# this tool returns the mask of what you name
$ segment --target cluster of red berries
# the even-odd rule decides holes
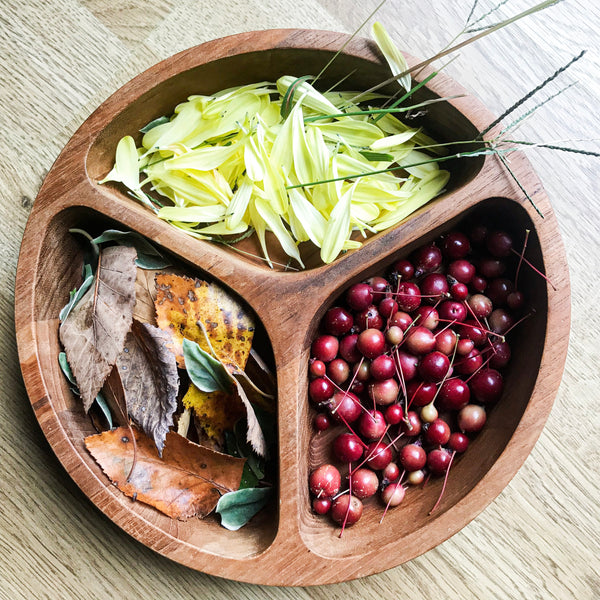
[[[514,327],[525,303],[523,294],[516,288],[520,261],[510,234],[477,224],[467,234],[455,230],[416,250],[409,258],[397,261],[385,278],[377,276],[351,286],[322,319],[320,334],[311,345],[309,396],[317,412],[313,423],[318,432],[337,426],[339,433],[332,443],[332,460],[311,472],[309,483],[315,513],[328,515],[344,526],[356,522],[362,514],[363,500],[380,492],[385,507],[400,505],[405,495],[405,484],[419,485],[430,475],[447,475],[455,455],[465,452],[472,436],[481,430],[486,420],[486,408],[498,401],[503,391],[502,369],[510,361],[511,349],[504,336]],[[342,472],[349,483],[342,488]]]

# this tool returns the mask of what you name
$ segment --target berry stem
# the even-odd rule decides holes
[[[391,503],[394,495],[392,494],[385,508],[379,523],[380,524],[382,523],[387,513]],[[400,481],[396,482],[399,483],[399,482]]]
[[[491,330],[484,328],[486,327],[476,325],[472,325],[461,321],[460,326],[462,326],[467,327],[473,329],[480,329],[489,335],[493,335],[499,338],[503,341],[505,341],[503,335],[493,332]],[[439,319],[440,322],[444,322],[448,323],[452,321],[445,319]]]
[[[339,416],[339,417],[350,432],[351,433],[356,436],[363,448],[367,448],[368,446],[352,428],[345,418],[343,417],[341,413],[337,415]],[[333,415],[333,410],[332,413]]]
[[[349,482],[349,489],[348,491],[350,498],[348,502],[348,505],[342,526],[342,528],[339,535],[339,538],[341,538],[345,529],[349,515],[350,511],[352,494],[352,479],[350,476],[348,480]],[[349,472],[351,472],[351,463],[349,463]]]
[[[486,319],[486,326],[484,327],[472,308],[466,300],[463,303],[474,319],[478,324],[479,328],[487,333],[486,340],[489,345],[492,346],[492,343],[488,334],[492,333],[488,323]]]
[[[455,361],[459,339],[457,335],[455,343],[453,352],[448,369],[442,380],[436,390],[435,394],[433,398],[429,404],[433,406],[436,399],[439,394],[441,389],[443,385],[450,375],[450,373]]]
[[[448,478],[450,470],[456,451],[453,451],[451,455],[450,461],[446,470],[443,485],[439,496],[437,501],[434,506],[428,514],[431,515],[437,508],[441,501],[443,495],[445,491]]]
[[[419,313],[403,332],[404,336],[402,340],[396,347],[397,350],[406,340],[407,334],[410,330],[412,327],[416,326],[418,321],[420,320],[422,315]]]
[[[521,257],[522,261],[526,263],[531,269],[539,275],[551,286],[554,291],[558,290],[557,289],[552,283],[546,275],[544,274],[539,270],[529,261],[518,253],[514,248],[511,248],[511,252]]]
[[[467,383],[479,372],[486,367],[492,358],[493,358],[493,354],[492,354],[484,361],[482,363],[465,381],[465,383],[469,384]],[[492,349],[493,351],[493,346]]]
[[[395,445],[395,441],[396,442],[405,435],[402,431],[397,437],[393,439],[388,434],[388,438],[392,441],[383,449],[386,450],[392,446],[393,446],[396,451],[398,450]]]
[[[519,257],[519,261],[516,270],[514,284],[514,288],[517,289],[518,279],[520,270],[524,257],[525,252],[527,247],[530,230],[526,228],[525,233],[525,238],[521,252]]]
[[[375,444],[374,442],[372,449],[355,468],[349,471],[349,476],[351,476],[355,471],[361,467],[373,456],[375,451],[377,450],[378,446],[383,440],[387,433],[389,429],[389,424]],[[351,463],[350,466],[351,468]]]
[[[357,367],[346,390],[343,390],[345,394],[349,393],[355,381],[359,371],[360,367],[361,367],[365,357],[361,357]]]
[[[425,383],[426,382],[422,381],[417,388],[413,394],[409,402],[407,403],[405,413],[405,421],[408,426],[408,417],[407,419],[408,410],[411,406],[417,394]]]
[[[504,336],[505,336],[513,329],[518,325],[528,318],[532,317],[535,313],[536,311],[532,309],[532,311],[523,316],[508,329],[505,331]]]
[[[427,298],[439,298],[441,294],[426,295],[420,294],[416,294],[413,296],[404,292],[389,292],[392,297],[396,296],[401,296],[418,298],[422,299]]]
[[[394,362],[394,367],[397,375],[399,379],[402,392],[406,400],[407,391],[405,380],[403,372],[400,363],[399,356],[397,348],[395,350],[396,356]]]
[[[455,319],[447,323],[447,325],[440,330],[435,333],[434,336],[435,337],[436,337],[443,332],[449,328],[457,322],[457,319]]]

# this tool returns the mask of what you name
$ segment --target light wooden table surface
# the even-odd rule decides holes
[[[53,0],[5,0],[0,3],[0,195],[0,599],[143,598],[393,598],[576,598],[580,600],[600,598],[600,423],[599,262],[598,158],[540,150],[528,153],[555,208],[567,249],[572,281],[573,322],[570,349],[563,381],[545,430],[523,468],[492,505],[453,538],[418,559],[384,573],[348,583],[312,588],[272,588],[246,585],[200,574],[159,556],[121,531],[89,502],[59,464],[38,427],[21,380],[14,334],[14,280],[20,241],[32,203],[48,169],[73,132],[100,102],[139,72],[172,53],[216,37],[256,29],[297,26],[352,32],[376,5],[376,1],[320,0],[148,0]],[[594,0],[568,0],[463,50],[447,71],[498,114],[586,47],[589,54],[540,95],[540,100],[575,80],[580,82],[532,116],[520,129],[520,138],[535,141],[598,138],[600,5]],[[416,56],[430,56],[462,29],[471,4],[461,0],[389,0],[378,14],[400,45]],[[534,3],[512,0],[497,12],[505,18]],[[577,143],[581,147],[599,151],[598,140]],[[482,14],[493,5],[481,0],[476,14]]]

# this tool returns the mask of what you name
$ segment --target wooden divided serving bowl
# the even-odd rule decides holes
[[[308,585],[348,580],[391,568],[426,552],[464,527],[502,491],[526,458],[542,430],[560,382],[569,336],[569,284],[564,252],[553,212],[541,185],[526,159],[520,153],[511,154],[511,167],[545,216],[540,218],[498,160],[492,156],[458,160],[447,167],[453,174],[445,192],[396,228],[372,237],[358,250],[347,253],[328,265],[320,264],[317,252],[305,251],[306,271],[279,272],[228,248],[194,239],[158,219],[117,186],[97,184],[111,168],[118,139],[127,134],[140,139],[139,129],[193,94],[208,94],[235,85],[317,73],[347,39],[346,35],[319,31],[277,30],[242,34],[210,42],[175,55],[136,77],[102,104],[72,137],[49,173],[38,196],[25,231],[17,273],[16,324],[21,368],[34,411],[53,450],[80,488],[110,519],[147,546],[174,560],[207,573],[249,582],[277,585]],[[86,450],[82,439],[95,431],[77,399],[71,393],[59,368],[58,313],[80,281],[83,250],[68,230],[74,226],[99,232],[109,227],[137,231],[190,265],[194,274],[220,282],[244,300],[260,320],[265,344],[271,348],[278,386],[279,477],[276,500],[243,528],[233,533],[219,526],[218,517],[177,521],[127,497],[112,485]],[[312,413],[307,397],[309,346],[330,303],[351,284],[383,272],[394,261],[473,215],[511,232],[520,240],[525,229],[531,230],[527,256],[554,283],[555,290],[529,269],[521,271],[521,287],[537,313],[514,331],[513,357],[506,373],[504,395],[464,457],[455,465],[439,509],[430,517],[427,513],[440,493],[441,481],[433,481],[387,514],[383,525],[378,525],[382,510],[367,508],[360,522],[338,538],[339,528],[312,513],[307,482],[310,469],[314,468]],[[466,95],[455,100],[430,105],[423,124],[440,141],[473,140],[494,118],[476,98]],[[332,64],[322,82],[324,88],[352,72],[343,85],[348,89],[365,89],[390,75],[372,42],[355,38]],[[423,99],[464,94],[464,90],[446,76],[438,75],[418,98]]]

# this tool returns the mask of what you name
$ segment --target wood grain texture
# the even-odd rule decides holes
[[[288,589],[248,586],[203,575],[162,558],[127,536],[95,509],[71,481],[50,450],[30,410],[17,367],[12,317],[13,285],[18,248],[31,201],[52,162],[75,129],[105,97],[139,71],[176,50],[225,34],[264,27],[305,26],[351,31],[369,11],[366,3],[349,12],[343,2],[274,2],[269,4],[225,2],[200,7],[197,2],[183,2],[167,13],[168,4],[131,19],[128,33],[126,13],[107,10],[102,4],[63,0],[55,3],[27,2],[7,8],[0,23],[3,32],[0,119],[7,144],[0,161],[3,228],[0,234],[3,285],[0,291],[3,399],[0,410],[4,425],[0,434],[3,458],[0,494],[2,501],[0,598],[170,597],[175,598],[207,597],[286,598],[376,597],[401,591],[411,598],[465,597],[556,598],[595,598],[599,594],[598,452],[594,434],[600,425],[596,408],[598,380],[597,312],[591,299],[598,286],[598,244],[600,240],[593,177],[598,164],[590,158],[539,152],[530,156],[553,203],[566,244],[573,287],[573,323],[571,346],[562,387],[547,425],[528,461],[502,495],[468,527],[434,550],[402,567],[365,579],[324,588]],[[569,0],[530,20],[464,51],[462,58],[451,66],[449,73],[478,94],[496,114],[584,47],[597,48],[598,8]],[[565,80],[577,77],[582,83],[541,111],[519,131],[526,140],[597,137],[598,120],[594,109],[600,96],[593,74],[598,69],[598,56],[592,52]],[[460,3],[388,3],[380,15],[411,53],[425,56],[440,47],[461,26],[469,7]],[[502,9],[506,15],[515,13],[523,3],[515,2]]]

